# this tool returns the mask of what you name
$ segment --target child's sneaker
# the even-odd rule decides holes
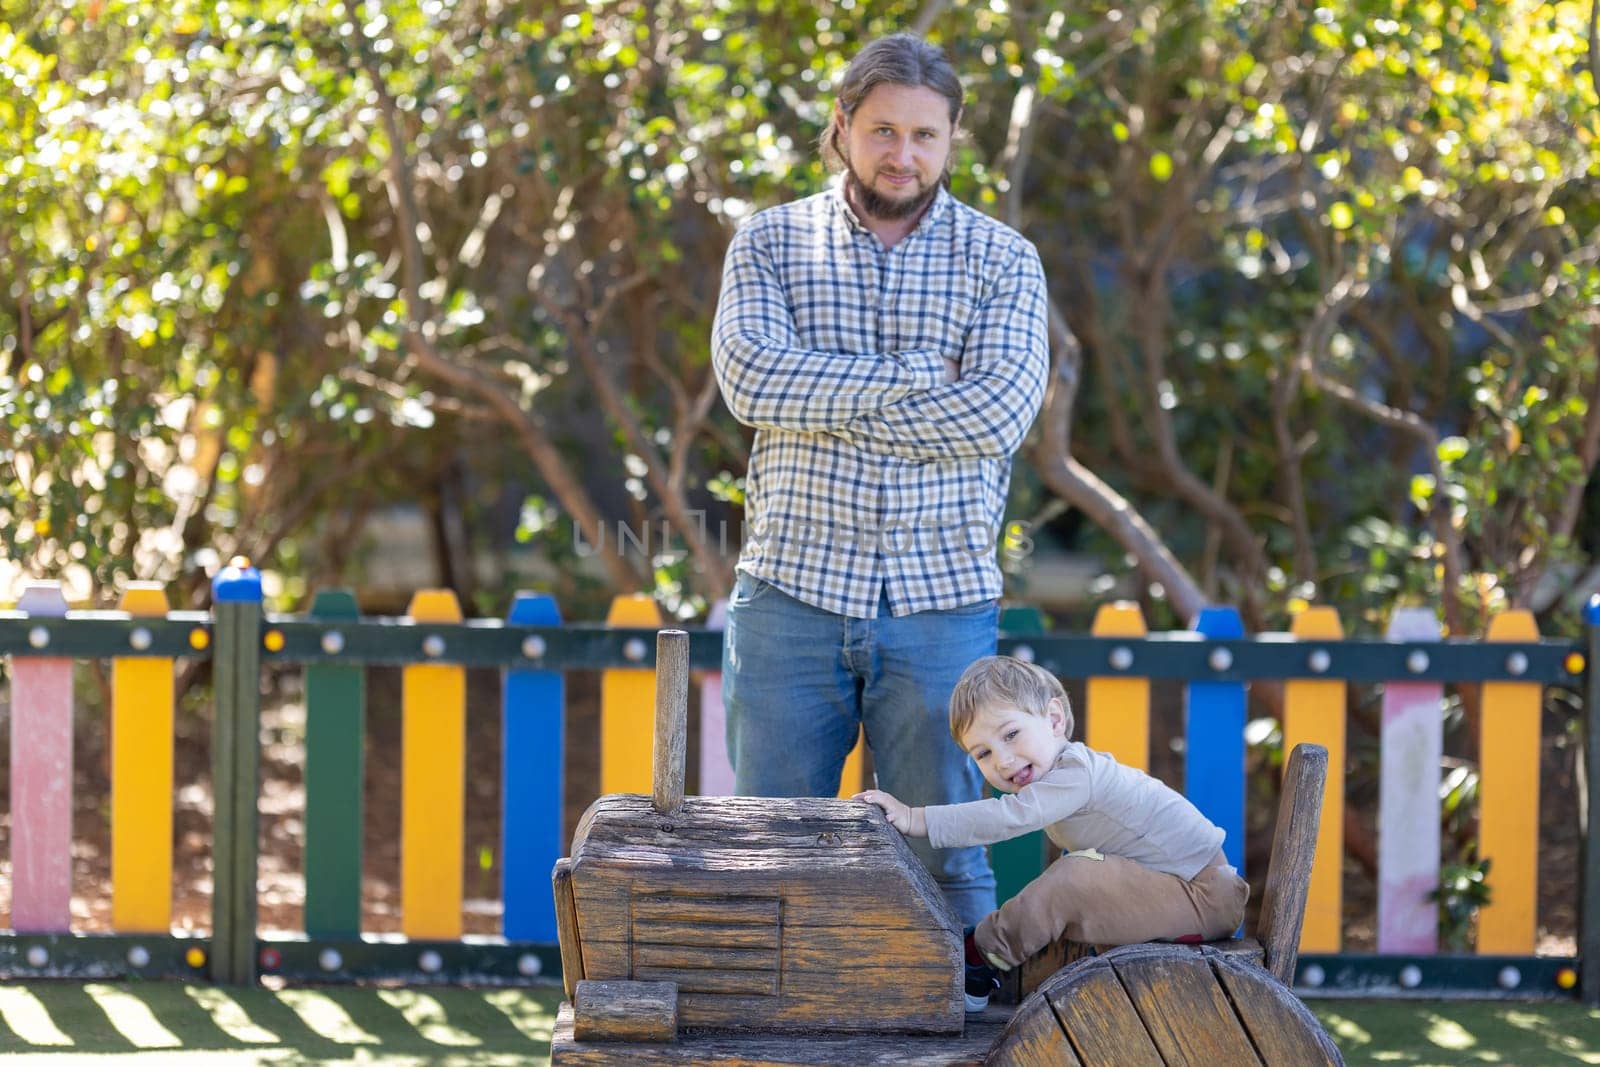
[[[965,1010],[970,1013],[981,1012],[988,1007],[991,995],[999,986],[997,974],[977,948],[973,939],[972,928],[965,930],[964,944],[965,966]]]

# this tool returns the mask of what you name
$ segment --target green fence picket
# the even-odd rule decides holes
[[[305,932],[312,937],[359,937],[361,926],[361,887],[363,820],[365,686],[363,666],[327,662],[308,665],[305,674],[306,709],[305,764],[306,800],[304,866],[306,889],[304,920]],[[328,590],[317,593],[310,614],[317,620],[359,620],[359,610],[353,593],[347,590]],[[324,650],[333,654],[343,648],[343,634],[331,629],[322,638]]]

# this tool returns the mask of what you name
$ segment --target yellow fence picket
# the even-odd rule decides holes
[[[1493,861],[1487,877],[1492,899],[1479,910],[1476,949],[1482,954],[1527,954],[1535,951],[1539,825],[1540,721],[1543,688],[1537,682],[1489,682],[1482,685],[1480,726],[1479,855]],[[1487,641],[1535,642],[1539,637],[1536,623],[1530,611],[1516,610],[1494,617],[1485,636]]]
[[[411,664],[402,669],[402,930],[409,938],[458,939],[462,932],[462,876],[464,848],[465,709],[466,683],[464,667],[444,664]],[[426,654],[441,656],[449,653],[442,636],[427,634],[427,623],[459,623],[463,617],[455,594],[448,590],[422,590],[415,593],[408,609]]]
[[[1149,771],[1150,682],[1144,677],[1093,676],[1086,681],[1087,729],[1083,735],[1087,746],[1114,756],[1120,763]],[[1096,613],[1091,632],[1096,637],[1146,637],[1147,627],[1139,608],[1135,603],[1123,601],[1101,606]]]
[[[118,933],[169,933],[171,925],[173,860],[174,660],[170,657],[113,657],[112,662],[111,741],[111,836],[112,927]],[[164,618],[170,606],[160,583],[131,582],[119,602],[119,609],[133,616]]]
[[[1344,788],[1347,686],[1343,681],[1295,679],[1286,682],[1284,695],[1283,750],[1287,755],[1297,743],[1308,742],[1324,746],[1329,753],[1319,831],[1299,949],[1308,953],[1335,953],[1341,949]],[[1311,607],[1297,614],[1291,631],[1300,642],[1319,645],[1344,638],[1337,612],[1332,607]],[[1314,646],[1308,654],[1315,657],[1319,650]]]
[[[611,668],[601,673],[600,792],[652,794],[655,687],[655,670],[647,668]],[[644,594],[615,597],[605,621],[612,627],[659,628],[663,623],[654,598]],[[640,659],[655,646],[652,639],[640,651]]]

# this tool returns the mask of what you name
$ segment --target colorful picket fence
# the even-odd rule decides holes
[[[519,981],[560,967],[549,878],[562,841],[567,670],[601,672],[599,792],[650,792],[654,632],[663,622],[649,597],[619,597],[603,625],[566,624],[549,596],[518,595],[505,621],[465,620],[451,593],[419,591],[404,619],[362,618],[350,593],[322,592],[304,616],[264,617],[255,572],[232,567],[218,579],[213,613],[170,612],[158,587],[132,586],[117,612],[70,612],[53,585],[31,586],[13,612],[0,613],[0,648],[11,678],[11,934],[0,932],[0,975],[208,977],[221,982],[252,982],[261,972],[309,980]],[[1134,606],[1105,605],[1087,635],[1046,634],[1028,609],[1007,611],[1000,648],[1084,685],[1085,740],[1135,767],[1150,768],[1151,681],[1178,680],[1185,690],[1184,792],[1227,832],[1226,853],[1245,868],[1245,696],[1254,680],[1283,680],[1283,747],[1310,740],[1328,747],[1330,768],[1298,977],[1305,991],[1566,993],[1579,978],[1584,998],[1600,1002],[1600,978],[1578,965],[1600,957],[1600,836],[1592,822],[1584,842],[1585,882],[1578,958],[1536,957],[1539,712],[1544,685],[1583,687],[1591,717],[1600,703],[1592,662],[1600,636],[1600,597],[1589,608],[1587,646],[1540,639],[1530,615],[1513,611],[1496,619],[1483,639],[1442,638],[1432,611],[1400,610],[1384,640],[1347,640],[1331,609],[1308,609],[1287,634],[1246,635],[1234,610],[1207,608],[1191,631],[1151,634]],[[297,937],[258,937],[254,915],[259,671],[267,663],[301,664],[305,672],[305,933]],[[1441,706],[1447,684],[1481,683],[1480,852],[1493,860],[1493,901],[1480,912],[1476,955],[1439,955],[1436,906],[1426,896],[1439,882]],[[215,895],[210,938],[171,934],[173,670],[177,657],[211,657],[217,689],[213,732]],[[72,662],[102,657],[112,661],[112,935],[74,934],[70,921]],[[360,929],[365,664],[402,665],[401,936],[375,936]],[[502,937],[463,937],[462,876],[467,668],[502,669]],[[1377,954],[1346,953],[1341,942],[1345,710],[1350,684],[1382,686]],[[699,778],[704,793],[731,792],[732,776],[721,741],[719,616],[691,636],[691,663],[701,674]],[[1053,858],[1037,833],[993,850],[1003,897]],[[846,771],[841,796],[862,785],[859,748]],[[1595,767],[1596,730],[1587,730],[1587,754]]]

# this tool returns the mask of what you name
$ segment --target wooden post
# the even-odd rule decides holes
[[[680,629],[661,630],[657,636],[656,685],[653,761],[653,804],[656,811],[665,815],[676,814],[684,804],[689,648],[688,634]]]
[[[564,990],[568,1000],[576,999],[576,984],[585,977],[572,882],[570,857],[556,860],[552,873],[552,892],[561,958]]]
[[[1265,968],[1287,986],[1292,986],[1315,856],[1328,764],[1328,750],[1319,744],[1300,743],[1291,750],[1284,769],[1283,787],[1258,924]]]
[[[1585,684],[1585,741],[1583,750],[1585,779],[1585,803],[1581,809],[1583,834],[1581,878],[1582,882],[1578,948],[1582,1002],[1600,1007],[1600,820],[1600,752],[1600,593],[1589,599],[1584,612],[1587,646]]]
[[[212,750],[214,803],[213,844],[213,925],[211,979],[223,985],[246,985],[255,983],[256,889],[259,707],[262,600],[260,573],[241,557],[222,569],[212,582],[215,623],[214,687],[215,693]]]

